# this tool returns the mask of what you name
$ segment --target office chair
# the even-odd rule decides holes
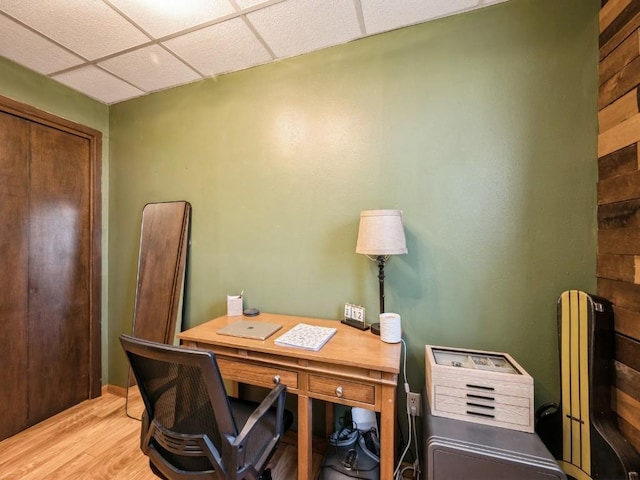
[[[247,479],[254,480],[270,478],[270,472],[265,468],[282,435],[291,426],[293,415],[283,407],[287,388],[279,383],[259,404],[228,398],[214,354],[205,350],[165,345],[121,334],[120,340],[138,384],[145,408],[142,420],[140,448],[149,459],[151,470],[164,480],[204,480],[215,479],[234,480]]]

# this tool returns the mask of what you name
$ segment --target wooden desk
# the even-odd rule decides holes
[[[298,395],[298,480],[310,480],[311,464],[311,438],[312,398],[345,405],[364,408],[380,412],[381,467],[381,479],[392,479],[394,466],[396,392],[401,350],[400,344],[387,344],[368,331],[363,332],[343,324],[338,321],[261,313],[255,320],[281,324],[283,328],[264,341],[232,337],[216,334],[218,329],[243,318],[222,316],[183,332],[178,335],[184,345],[209,349],[215,353],[223,377],[232,381],[270,388],[277,382],[285,383],[288,392]],[[336,327],[337,333],[317,352],[274,345],[274,339],[299,323]]]

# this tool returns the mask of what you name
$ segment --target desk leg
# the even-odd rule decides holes
[[[396,407],[395,403],[396,395],[396,387],[382,386],[382,402],[380,415],[381,423],[381,428],[380,479],[392,479],[395,461],[395,411]]]
[[[300,395],[298,397],[298,480],[310,480],[312,469],[312,436],[311,432],[312,420],[312,399],[306,396]]]

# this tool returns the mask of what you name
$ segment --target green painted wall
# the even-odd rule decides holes
[[[108,301],[107,281],[108,253],[108,227],[107,223],[108,213],[108,199],[109,183],[108,179],[109,163],[109,108],[105,105],[56,82],[14,63],[4,57],[0,57],[0,95],[5,96],[69,120],[95,129],[102,132],[102,198],[103,218],[102,233],[103,237],[102,252],[103,261],[102,276],[102,371],[103,384],[109,379],[108,368]]]
[[[116,336],[131,329],[140,217],[145,202],[185,199],[193,205],[187,328],[224,313],[226,295],[244,290],[247,305],[274,312],[338,318],[345,301],[364,304],[372,317],[378,310],[376,270],[373,263],[354,252],[360,210],[395,207],[404,210],[409,254],[392,258],[387,267],[387,310],[400,313],[409,350],[409,378],[413,391],[420,391],[424,377],[424,344],[433,344],[508,351],[535,377],[537,403],[557,395],[556,300],[568,288],[595,290],[595,230],[598,0],[512,0],[505,4],[392,32],[321,51],[120,103],[110,108],[111,143],[109,233],[109,383],[124,384],[127,369]]]
[[[69,120],[82,124],[103,132],[103,142],[108,145],[109,107],[61,84],[25,68],[3,57],[0,57],[0,94]]]

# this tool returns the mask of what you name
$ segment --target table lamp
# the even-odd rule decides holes
[[[384,269],[385,263],[391,255],[404,254],[408,253],[402,219],[402,210],[368,210],[361,212],[356,249],[356,253],[367,255],[372,260],[377,262],[378,270],[380,305],[380,313],[385,313],[384,298]],[[372,333],[379,335],[380,329],[379,323],[375,323],[371,325]]]

